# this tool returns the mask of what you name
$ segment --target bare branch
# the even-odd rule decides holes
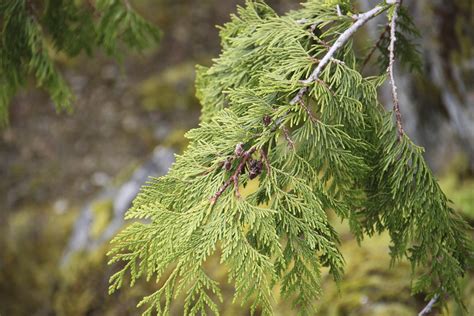
[[[337,40],[334,43],[318,65],[312,73],[307,79],[302,81],[303,84],[309,84],[318,80],[320,74],[326,65],[330,62],[334,55],[356,32],[360,28],[371,19],[378,15],[386,9],[386,6],[379,5],[364,13],[353,16],[356,22],[339,36]],[[300,89],[295,97],[291,100],[290,104],[295,104],[299,102],[307,91],[309,86],[305,86]]]
[[[393,109],[395,113],[399,140],[404,135],[404,131],[402,125],[402,118],[399,106],[399,101],[397,92],[397,88],[394,75],[395,52],[396,32],[396,21],[398,17],[398,11],[401,1],[397,0],[393,2],[395,7],[393,13],[390,23],[390,34],[389,55],[389,65],[387,70],[389,74],[391,88],[392,92],[393,104]]]
[[[418,315],[419,316],[424,316],[429,314],[433,308],[439,297],[439,294],[436,294],[428,303]]]

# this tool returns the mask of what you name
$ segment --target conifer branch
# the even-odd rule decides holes
[[[326,48],[329,49],[331,48],[331,45],[325,41],[315,36],[317,40],[317,42]],[[312,31],[314,31],[314,29],[316,26],[316,25],[315,23],[312,27]]]
[[[295,104],[301,101],[302,97],[306,93],[308,89],[307,85],[316,81],[326,65],[330,62],[334,55],[362,26],[370,20],[378,15],[386,9],[386,6],[379,5],[364,13],[353,16],[356,22],[339,36],[335,42],[312,73],[308,78],[301,82],[306,85],[300,89],[295,97],[291,100],[290,104]]]
[[[261,314],[272,315],[273,290],[278,286],[282,298],[291,301],[300,314],[315,315],[315,303],[321,294],[321,268],[326,266],[337,281],[341,279],[344,262],[338,246],[338,235],[326,216],[329,209],[350,222],[350,230],[358,237],[387,231],[391,238],[391,256],[393,260],[408,258],[415,272],[426,267],[428,258],[438,258],[431,271],[421,275],[414,284],[413,293],[428,293],[434,299],[441,283],[447,295],[460,299],[459,279],[469,266],[474,248],[465,222],[456,215],[423,159],[422,150],[404,136],[398,144],[394,136],[398,132],[390,113],[374,110],[378,105],[378,88],[385,80],[388,63],[384,64],[381,76],[365,78],[360,72],[356,52],[348,49],[336,55],[336,51],[348,46],[349,39],[365,22],[390,7],[389,21],[396,1],[385,1],[376,8],[355,17],[352,26],[348,17],[338,18],[333,5],[311,0],[301,9],[280,17],[261,1],[250,1],[221,31],[223,52],[210,68],[198,67],[197,94],[203,105],[202,125],[188,132],[189,147],[177,160],[167,175],[146,185],[135,201],[127,218],[140,220],[149,217],[150,223],[138,222],[128,227],[114,239],[114,248],[110,253],[113,262],[124,261],[129,263],[110,280],[113,288],[121,288],[125,272],[129,273],[132,281],[142,277],[162,279],[170,265],[181,264],[180,274],[161,287],[159,294],[147,297],[142,301],[160,314],[163,306],[168,312],[175,296],[172,288],[186,295],[184,315],[206,314],[207,309],[218,314],[217,298],[222,302],[219,284],[202,273],[206,260],[212,255],[220,256],[220,262],[229,266],[229,279],[235,289],[234,298],[261,310]],[[238,203],[231,203],[240,196],[239,185],[260,176],[265,167],[270,176],[261,179],[257,190]],[[335,61],[334,56],[347,63],[326,77],[326,65]],[[402,10],[399,14],[397,37],[402,44],[405,14]],[[308,84],[301,84],[302,74],[309,72],[315,74],[306,80]],[[299,89],[298,104],[281,101],[291,99]],[[212,212],[213,206],[223,194],[219,212]],[[276,137],[283,138],[299,151],[285,149],[285,141]],[[300,17],[315,17],[316,23]],[[364,209],[363,217],[353,208]],[[212,292],[216,297],[216,303],[208,294]],[[387,39],[386,35],[383,42],[385,54]],[[324,24],[324,32],[315,31]],[[202,212],[210,204],[210,212]],[[434,301],[425,310],[433,309]]]
[[[386,8],[382,6],[377,6],[370,11],[354,16],[356,22],[352,26],[342,33],[333,45],[329,49],[325,56],[320,60],[314,57],[311,59],[318,61],[318,65],[310,76],[301,83],[308,84],[315,82],[320,82],[327,86],[323,81],[319,79],[319,75],[327,64],[331,61],[339,63],[344,63],[333,57],[336,52],[354,35],[357,30],[365,24],[365,23],[379,14]],[[308,90],[308,86],[305,86],[300,89],[295,97],[291,100],[290,104],[294,104],[299,103],[305,110],[312,121],[315,122],[316,120],[314,116],[304,102],[303,97]],[[316,23],[311,26],[312,33],[316,27]],[[339,6],[337,6],[339,16],[341,16]]]
[[[392,16],[390,23],[390,33],[389,56],[389,62],[388,71],[390,79],[390,83],[392,92],[393,104],[393,109],[395,113],[399,140],[404,134],[402,123],[402,118],[399,106],[399,101],[398,97],[397,88],[394,75],[395,52],[396,32],[396,23],[398,15],[398,11],[400,4],[399,0],[394,1],[394,8]]]
[[[428,303],[420,312],[418,315],[419,316],[424,316],[429,314],[433,308],[439,297],[439,294],[436,294]]]

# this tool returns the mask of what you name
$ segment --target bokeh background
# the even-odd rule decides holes
[[[77,96],[73,114],[56,113],[47,95],[31,87],[15,97],[11,105],[10,126],[0,131],[0,315],[139,315],[135,306],[142,296],[150,293],[156,284],[142,282],[131,289],[126,288],[111,296],[107,295],[108,279],[116,267],[107,266],[108,241],[124,224],[123,215],[146,177],[164,174],[173,160],[173,154],[185,148],[184,132],[197,125],[200,109],[194,94],[194,64],[209,65],[219,52],[218,25],[227,21],[241,0],[136,0],[131,3],[144,16],[162,29],[164,36],[158,48],[141,54],[128,54],[121,65],[100,55],[70,59],[54,56]],[[474,225],[474,10],[471,0],[436,1],[420,0],[408,4],[422,35],[418,41],[424,64],[420,74],[401,68],[398,73],[405,127],[417,143],[426,147],[426,157],[456,209]],[[346,275],[339,288],[329,279],[324,278],[324,294],[319,304],[321,315],[415,315],[424,305],[424,296],[410,296],[410,266],[404,262],[389,268],[388,237],[383,235],[357,245],[345,225],[334,221],[342,236],[342,250],[347,262]],[[230,306],[232,289],[226,282],[225,271],[216,264],[210,269],[216,269],[227,294],[222,310],[224,315],[248,315],[247,307]],[[472,272],[463,280],[468,314],[474,315],[474,278]],[[373,21],[358,39],[362,48],[367,37],[377,38],[383,21]],[[273,0],[268,2],[280,13],[298,6],[298,0]],[[462,315],[461,309],[452,301],[448,311],[433,310],[433,314]],[[293,315],[289,307],[280,301],[276,309],[278,315]],[[358,1],[361,10],[370,7],[375,1]],[[172,310],[176,316],[182,313],[177,302]],[[381,92],[382,101],[390,100],[386,91]]]

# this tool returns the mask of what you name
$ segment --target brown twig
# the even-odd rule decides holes
[[[290,133],[288,129],[283,123],[284,117],[288,115],[289,114],[289,110],[285,115],[275,120],[274,125],[271,129],[271,132],[275,132],[277,129],[281,129],[287,142],[289,147],[295,148],[294,143],[291,138],[290,135]]]
[[[268,175],[270,175],[271,169],[267,154],[265,150],[263,149],[260,150],[260,151],[262,159],[264,162],[266,169]]]
[[[331,47],[330,44],[325,41],[321,39],[316,36],[315,37],[316,41],[321,45],[328,49],[332,48]]]
[[[310,32],[313,38],[320,44],[325,47],[329,49],[330,47],[329,43],[326,42],[317,36],[315,35],[315,31],[318,25],[318,23],[313,23],[315,24],[311,24],[310,28]],[[304,18],[303,19],[297,20],[296,23],[300,24],[304,24],[308,23],[308,20]]]
[[[337,94],[331,89],[327,83],[320,79],[318,79],[315,81],[322,85],[334,96]]]
[[[288,146],[294,149],[295,147],[294,143],[290,136],[290,133],[288,129],[285,125],[283,125],[280,127],[283,132],[285,138],[288,144]]]
[[[229,179],[223,184],[210,200],[212,205],[216,203],[218,199],[224,192],[233,182],[234,186],[235,194],[239,199],[241,196],[239,190],[239,177],[245,167],[247,162],[256,149],[257,148],[253,147],[248,150],[240,154],[241,159],[236,169]]]
[[[301,106],[306,112],[311,121],[314,123],[318,121],[314,114],[313,114],[311,110],[306,104],[302,98],[298,103],[298,104],[302,105]]]

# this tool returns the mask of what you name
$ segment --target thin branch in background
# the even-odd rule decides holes
[[[419,316],[424,316],[431,312],[433,308],[439,297],[439,294],[436,294],[428,303],[418,315]]]
[[[389,65],[387,70],[389,74],[391,88],[392,92],[393,104],[393,109],[395,113],[399,139],[399,141],[404,134],[404,131],[402,125],[402,118],[399,106],[399,101],[398,97],[397,88],[394,75],[395,52],[396,32],[396,23],[398,16],[398,11],[400,4],[400,0],[395,0],[393,14],[390,23],[390,42],[388,50],[389,50]]]
[[[322,57],[321,61],[312,73],[308,78],[301,82],[307,86],[302,87],[291,101],[290,103],[293,104],[300,102],[303,96],[308,90],[308,84],[312,83],[318,80],[320,74],[326,65],[330,62],[334,55],[356,32],[358,30],[370,20],[382,12],[388,7],[379,5],[364,13],[353,16],[355,23],[340,35],[323,58]]]
[[[391,25],[387,24],[383,32],[381,32],[380,36],[376,43],[374,44],[369,53],[362,64],[361,71],[363,71],[365,67],[372,57],[375,52],[379,46],[381,42],[389,31],[390,30],[390,26]]]

